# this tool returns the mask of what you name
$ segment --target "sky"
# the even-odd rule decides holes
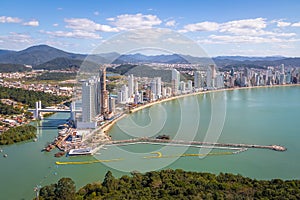
[[[67,51],[77,53],[88,53],[105,41],[109,40],[115,36],[124,32],[141,29],[156,28],[169,29],[190,39],[196,43],[210,56],[232,56],[236,55],[249,56],[271,56],[278,55],[292,57],[300,57],[300,0],[192,0],[63,0],[0,0],[0,49],[21,50],[34,45],[45,44]]]

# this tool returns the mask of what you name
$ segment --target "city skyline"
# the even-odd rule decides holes
[[[21,50],[33,45],[46,44],[68,51],[76,53],[89,53],[101,43],[122,32],[142,28],[167,28],[180,33],[193,40],[205,50],[209,56],[230,55],[255,56],[266,56],[279,55],[293,57],[299,57],[300,44],[300,20],[298,12],[300,5],[297,1],[246,1],[242,3],[233,0],[221,2],[217,1],[204,1],[176,2],[166,1],[162,2],[144,1],[115,1],[111,2],[103,1],[86,1],[82,2],[56,1],[46,1],[41,4],[34,0],[23,2],[14,0],[1,2],[0,26],[2,31],[0,35],[0,49]]]

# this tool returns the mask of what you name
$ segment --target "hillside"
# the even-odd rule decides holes
[[[84,66],[84,68],[98,68],[98,65],[95,63],[87,61],[83,62],[83,60],[72,59],[64,57],[59,57],[39,65],[32,67],[35,69],[42,69],[53,70],[64,69],[68,68],[79,69],[83,64]]]
[[[0,73],[18,72],[31,71],[31,68],[25,66],[21,64],[4,64],[0,63]]]

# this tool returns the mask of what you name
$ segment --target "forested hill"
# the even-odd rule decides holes
[[[257,180],[244,177],[240,175],[226,174],[222,174],[216,175],[208,173],[186,172],[182,170],[164,170],[156,172],[156,171],[143,174],[133,172],[132,176],[124,176],[120,178],[114,178],[110,170],[105,176],[103,183],[93,183],[85,186],[76,193],[74,182],[69,178],[62,178],[58,183],[43,187],[40,191],[40,199],[128,199],[162,199],[166,200],[173,199],[296,199],[300,199],[300,180],[290,180],[284,181],[279,179],[269,180]]]

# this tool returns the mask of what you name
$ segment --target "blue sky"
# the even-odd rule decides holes
[[[210,56],[227,55],[237,55],[260,56],[281,55],[285,56],[300,57],[300,1],[296,0],[204,0],[103,0],[27,0],[0,0],[0,49],[20,50],[36,44],[47,44],[67,51],[81,53],[88,53],[99,44],[115,35],[125,31],[143,28],[167,28],[180,33],[198,43]]]

